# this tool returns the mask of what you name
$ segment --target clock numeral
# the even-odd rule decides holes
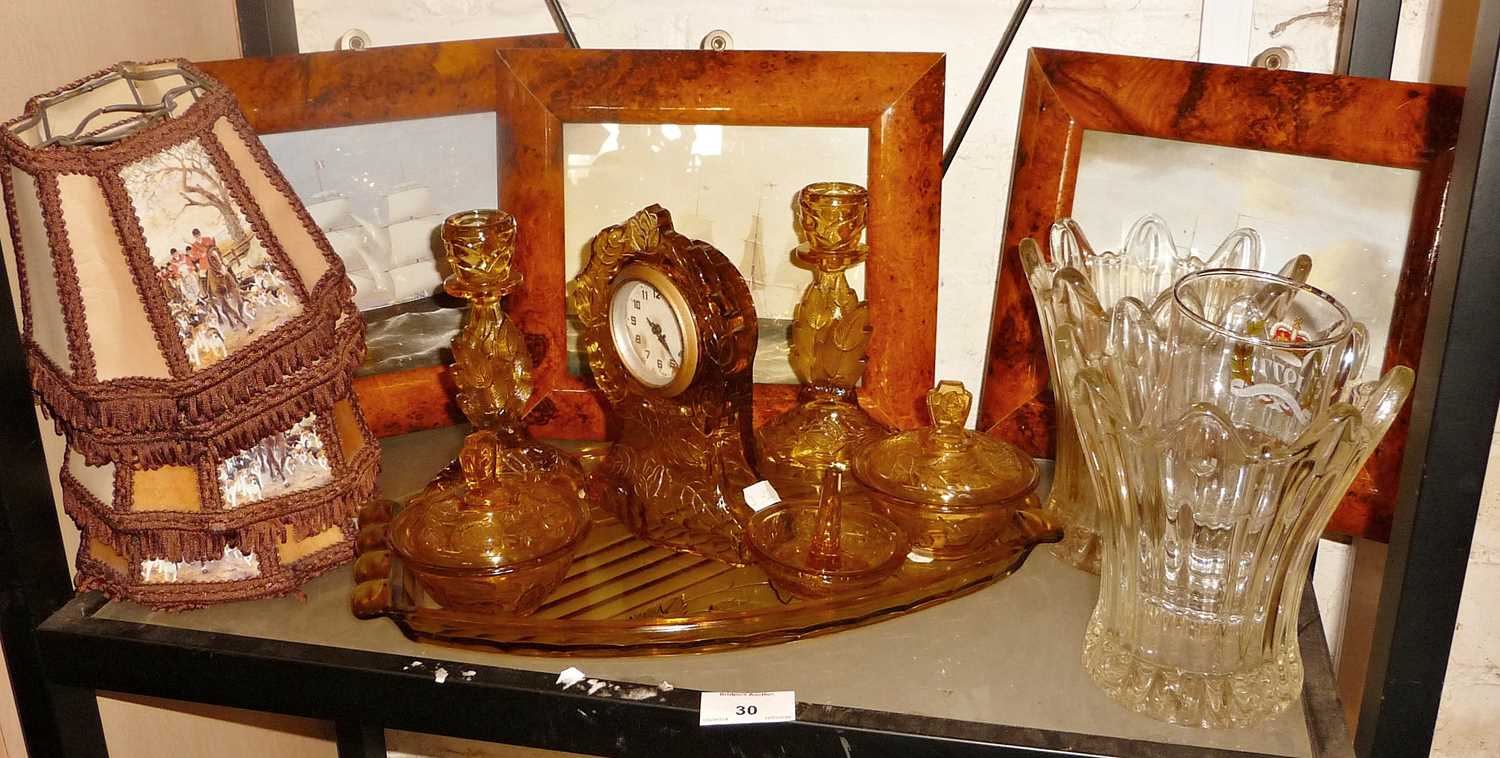
[[[656,367],[659,371],[663,369],[663,361],[659,358],[656,362]]]
[[[632,299],[631,301],[632,307],[636,310],[642,310],[642,302],[638,299]]]
[[[644,345],[644,340],[642,335],[638,334],[633,336],[633,341],[638,345]]]
[[[629,325],[633,326],[637,325],[637,318],[634,314],[629,317]]]
[[[653,299],[658,300],[662,300],[662,294],[656,290],[652,290]]]
[[[679,368],[679,362],[675,359],[671,359],[669,362],[670,369],[675,370]]]

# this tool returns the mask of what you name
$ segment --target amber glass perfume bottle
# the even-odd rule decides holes
[[[501,306],[502,297],[521,283],[521,277],[511,266],[517,228],[513,217],[496,209],[458,213],[445,220],[441,235],[453,272],[445,282],[446,291],[471,303],[460,334],[452,343],[459,406],[476,429],[466,437],[459,458],[410,501],[390,523],[388,543],[443,607],[487,613],[523,614],[532,612],[562,579],[576,549],[588,532],[591,514],[579,495],[581,476],[577,463],[529,437],[522,420],[533,389],[530,361],[521,332],[506,317]]]
[[[815,497],[824,471],[835,463],[847,463],[851,451],[891,432],[857,405],[856,387],[863,372],[871,331],[867,303],[860,300],[848,282],[845,271],[864,261],[869,249],[863,242],[869,203],[867,190],[856,184],[824,181],[807,186],[798,194],[799,223],[807,241],[795,250],[795,261],[812,271],[813,280],[796,308],[790,332],[790,363],[801,384],[799,404],[760,429],[757,444],[759,471],[786,498]]]

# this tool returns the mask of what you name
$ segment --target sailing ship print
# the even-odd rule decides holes
[[[754,372],[756,381],[761,383],[794,384],[798,382],[789,362],[790,349],[789,332],[792,321],[791,316],[805,289],[811,282],[811,274],[796,268],[783,269],[798,277],[779,280],[770,275],[765,248],[765,220],[763,212],[765,197],[772,196],[778,183],[767,181],[752,215],[749,230],[743,242],[743,252],[738,267],[747,284],[758,315],[758,340]],[[780,251],[781,255],[790,255],[790,251]],[[807,280],[800,280],[804,274]]]
[[[432,187],[419,183],[404,183],[388,191],[377,192],[375,214],[357,212],[351,198],[341,193],[321,192],[308,200],[308,210],[343,262],[347,273],[356,290],[355,301],[360,310],[365,311],[431,297],[441,286],[445,270],[436,238],[437,230],[449,213],[436,209]]]
[[[205,369],[223,360],[233,352],[302,313],[302,306],[285,274],[276,265],[248,223],[201,143],[191,139],[122,168],[121,176],[139,220],[171,318],[193,369]]]

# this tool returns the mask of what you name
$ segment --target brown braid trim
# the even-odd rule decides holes
[[[66,225],[63,220],[57,175],[36,176],[40,207],[44,219],[50,255],[63,315],[71,368],[75,381],[87,383],[95,380],[95,360],[87,331],[79,282]]]
[[[240,110],[236,109],[228,116],[228,121],[249,151],[265,176],[276,190],[289,200],[307,232],[312,238],[330,266],[338,269],[343,277],[344,263],[334,251],[324,232],[317,224],[276,165]],[[353,297],[352,283],[349,298]]]
[[[30,295],[19,221],[15,212],[16,203],[12,176],[4,143],[0,141],[0,194],[7,210],[7,221],[11,243],[11,253],[16,261],[17,279],[22,315],[21,326],[21,335],[24,343],[30,343],[32,331],[32,319]]]
[[[118,573],[111,567],[87,554],[87,539],[77,558],[77,586],[81,591],[97,590],[114,600],[131,600],[161,610],[175,611],[196,609],[219,603],[282,596],[293,592],[308,581],[351,560],[354,553],[354,539],[347,535],[344,540],[287,566],[276,564],[267,572],[266,559],[262,560],[262,574],[255,578],[237,582],[146,584]]]
[[[23,330],[36,395],[54,421],[73,434],[91,463],[106,459],[157,465],[188,462],[199,451],[179,440],[203,436],[206,430],[236,427],[241,438],[257,439],[280,430],[275,425],[298,409],[277,407],[292,402],[296,385],[308,386],[307,370],[326,372],[329,356],[350,354],[346,334],[334,333],[340,318],[362,331],[342,263],[250,130],[230,90],[182,60],[173,63],[206,81],[198,100],[176,117],[156,120],[148,127],[105,146],[55,146],[39,149],[24,145],[11,130],[19,118],[0,127],[0,156],[36,177],[52,240],[62,299],[76,306],[68,312],[71,373],[48,359]],[[191,371],[156,282],[148,276],[150,263],[140,257],[144,236],[117,173],[120,167],[192,138],[204,145],[271,258],[285,271],[303,301],[303,313],[203,371]],[[85,329],[78,283],[68,276],[73,262],[55,195],[57,173],[89,174],[101,181],[140,298],[154,329],[153,338],[172,369],[173,379],[126,377],[95,383]],[[213,127],[222,117],[245,142],[259,169],[292,204],[328,264],[328,270],[310,287],[296,273],[240,177],[229,168]],[[107,69],[54,91],[55,96],[116,69]],[[36,113],[39,98],[32,99],[21,119]],[[259,428],[247,419],[264,419]],[[30,308],[23,308],[29,327]]]
[[[147,244],[144,229],[121,176],[116,172],[100,173],[100,183],[109,207],[113,226],[131,275],[135,291],[151,326],[153,338],[165,361],[174,380],[179,382],[190,379],[194,372],[170,311],[165,292],[157,280],[156,269]],[[70,292],[64,298],[74,297],[76,293]],[[97,380],[97,376],[90,376],[90,381]]]
[[[256,236],[261,240],[266,253],[292,286],[298,301],[306,305],[310,296],[306,285],[264,216],[241,175],[217,138],[217,134],[211,134],[209,139],[199,140],[211,163],[223,179],[233,201],[243,209],[247,220]],[[301,204],[294,199],[293,206]]]
[[[287,375],[267,387],[252,401],[233,406],[197,425],[182,423],[171,431],[130,433],[89,426],[70,426],[43,404],[44,413],[53,419],[90,466],[113,462],[141,468],[155,468],[165,465],[190,465],[205,455],[243,450],[270,434],[284,430],[312,412],[329,408],[335,402],[349,396],[353,375],[363,356],[362,323],[357,319],[348,319],[339,327],[338,344],[325,360],[318,361]],[[33,383],[40,388],[55,379],[50,363],[33,369]]]
[[[363,354],[363,322],[357,316],[347,317],[339,330],[333,325],[354,312],[346,281],[324,280],[316,291],[318,307],[256,341],[207,370],[185,380],[126,377],[88,385],[73,381],[30,340],[25,340],[34,391],[49,416],[67,428],[84,430],[99,439],[168,438],[220,423],[224,414],[256,415],[270,412],[274,403],[285,400],[287,394],[274,391],[290,376],[304,370],[330,371],[327,359],[333,356],[352,361],[346,367],[352,369]],[[266,427],[258,438],[279,430]]]

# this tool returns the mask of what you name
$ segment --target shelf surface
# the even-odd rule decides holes
[[[352,580],[347,565],[304,586],[305,596],[237,603],[189,612],[159,612],[131,603],[76,600],[43,625],[48,650],[63,651],[69,643],[107,638],[112,634],[172,645],[214,645],[219,633],[266,641],[386,654],[378,659],[404,681],[423,676],[432,688],[462,689],[498,670],[545,673],[548,684],[563,667],[576,666],[590,678],[655,687],[667,681],[674,691],[644,698],[640,688],[605,686],[589,697],[579,685],[564,694],[599,700],[640,697],[629,704],[685,703],[686,690],[729,691],[795,690],[799,702],[829,706],[815,712],[835,721],[839,709],[856,709],[860,728],[915,734],[935,739],[1000,740],[1013,745],[1159,755],[1197,755],[1205,748],[1275,756],[1345,755],[1348,742],[1311,593],[1304,604],[1301,635],[1308,674],[1302,701],[1270,723],[1254,729],[1211,731],[1171,726],[1126,711],[1093,686],[1080,664],[1082,639],[1097,589],[1097,578],[1057,562],[1046,549],[1038,549],[1018,573],[981,591],[919,612],[845,632],[768,647],[714,653],[611,659],[525,657],[410,642],[389,619],[355,620],[348,607]],[[451,427],[384,440],[383,493],[396,499],[413,492],[455,455],[463,430]],[[447,671],[445,682],[436,681],[439,666]],[[170,630],[195,634],[150,634]]]

